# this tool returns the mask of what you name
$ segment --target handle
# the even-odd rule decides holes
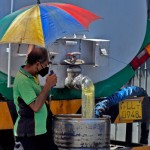
[[[52,70],[50,70],[49,75],[55,74],[54,73],[54,71]]]

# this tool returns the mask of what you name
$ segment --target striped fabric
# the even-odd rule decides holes
[[[56,3],[43,3],[43,4],[28,6],[21,9],[7,16],[0,20],[0,43],[21,43],[38,45],[44,47],[58,39],[70,34],[77,33],[75,32],[83,31],[88,29],[90,23],[97,19],[101,18],[100,17],[84,9],[70,4]]]

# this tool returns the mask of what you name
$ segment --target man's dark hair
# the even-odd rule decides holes
[[[47,60],[48,60],[48,53],[46,48],[38,47],[33,48],[32,50],[28,55],[27,60],[27,64],[33,65],[34,64],[37,62],[43,63],[44,62]]]

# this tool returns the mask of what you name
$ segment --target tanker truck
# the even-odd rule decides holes
[[[150,37],[149,30],[149,0],[145,1],[138,0],[114,1],[96,0],[91,2],[90,0],[82,1],[69,0],[71,1],[63,0],[61,2],[70,3],[84,8],[102,17],[103,18],[91,24],[88,32],[77,33],[58,39],[52,44],[47,47],[50,55],[51,66],[50,66],[57,75],[58,79],[57,85],[51,90],[51,100],[50,109],[54,115],[61,114],[76,114],[81,113],[81,89],[73,82],[77,76],[81,74],[90,78],[94,84],[95,88],[95,99],[99,99],[101,97],[106,97],[112,95],[132,79],[134,78],[134,82],[133,84],[144,88],[147,91],[148,95],[150,91],[148,74],[150,50],[149,41]],[[21,65],[25,64],[28,45],[24,44],[0,44],[0,91],[1,95],[0,100],[0,149],[10,149],[14,146],[13,129],[16,116],[15,107],[13,103],[13,83],[16,73]],[[35,4],[34,0],[27,1],[11,0],[11,2],[5,1],[0,7],[0,19],[16,10],[29,5]],[[118,114],[109,113],[112,118],[112,123],[128,122],[118,120]],[[39,76],[41,86],[44,85],[45,79]],[[41,2],[47,2],[47,0],[42,0]],[[133,123],[135,118],[131,118]],[[150,117],[147,115],[146,120]],[[148,104],[147,107],[143,109],[148,109]],[[53,1],[49,0],[48,3]],[[54,2],[60,2],[57,0]],[[141,74],[138,74],[140,70]]]

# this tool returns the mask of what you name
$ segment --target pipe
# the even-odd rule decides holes
[[[147,62],[145,62],[144,71],[145,75],[144,84],[144,88],[146,92],[147,90]]]
[[[141,67],[139,67],[138,70],[138,80],[139,78],[138,86],[141,87],[141,76],[142,78],[141,73]],[[138,129],[138,133],[137,137],[138,135],[137,139],[138,137],[138,143],[140,139],[140,131],[139,126],[140,128],[141,124],[140,122],[137,123]]]
[[[138,86],[141,87],[141,67],[139,67],[138,70]]]
[[[14,0],[11,0],[11,14],[13,12],[14,6]]]
[[[8,50],[9,48],[8,55],[8,73],[7,82],[7,86],[8,88],[11,87],[11,45],[9,42],[9,45]],[[11,0],[11,12],[10,10],[11,14],[13,12],[14,4],[14,0]]]

